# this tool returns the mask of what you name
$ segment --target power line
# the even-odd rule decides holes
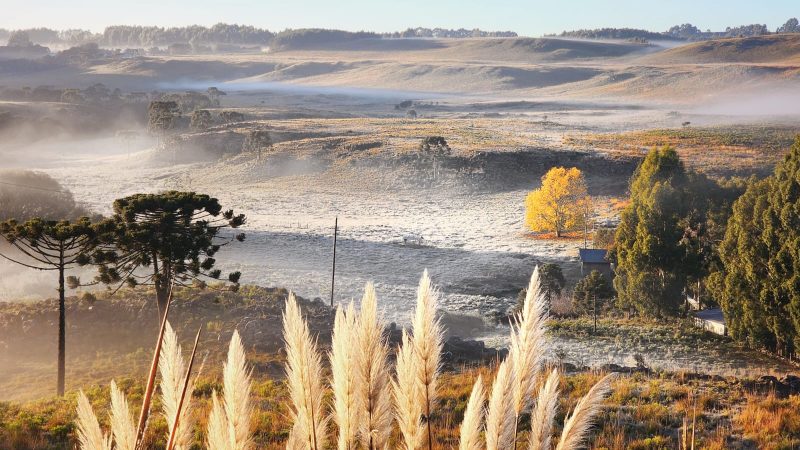
[[[1,185],[6,185],[14,187],[26,188],[31,189],[44,191],[64,194],[71,195],[70,191],[54,189],[47,188],[20,184],[13,183],[1,181],[0,182]]]

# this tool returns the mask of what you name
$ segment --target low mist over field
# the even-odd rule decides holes
[[[132,418],[152,409],[152,421],[128,424],[134,449],[207,448],[323,448],[325,437],[340,448],[504,448],[529,442],[538,448],[792,448],[800,443],[797,419],[800,334],[797,241],[800,143],[800,25],[785,4],[727,15],[767,24],[722,23],[704,7],[665,10],[686,23],[664,24],[631,6],[615,27],[581,22],[545,5],[530,26],[496,10],[466,2],[439,26],[419,26],[407,14],[357,1],[342,5],[342,11],[362,10],[359,26],[324,6],[282,7],[265,23],[256,4],[247,24],[201,22],[210,6],[197,4],[186,17],[172,17],[174,6],[132,5],[130,18],[88,14],[82,21],[52,4],[35,25],[17,4],[18,19],[0,19],[0,448],[99,449],[88,441],[106,431],[106,405],[120,418],[120,394],[128,395]],[[346,418],[348,384],[364,383],[361,357],[373,362],[375,411]],[[155,358],[172,358],[172,369],[150,367],[159,332],[167,337]],[[187,399],[185,431],[164,408],[183,408],[175,399]],[[304,415],[311,402],[333,418],[328,426]],[[187,353],[197,341],[197,361],[192,369],[175,342]],[[232,21],[242,5],[232,5],[218,20]],[[386,423],[347,426],[372,419],[386,413]],[[153,22],[132,23],[145,8]],[[469,436],[461,421],[482,432]],[[169,328],[160,320],[170,304]]]

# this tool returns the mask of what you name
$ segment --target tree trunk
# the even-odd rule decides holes
[[[159,323],[163,317],[164,312],[166,311],[166,307],[169,300],[169,289],[167,285],[164,281],[157,281],[155,285],[156,294],[157,300]]]
[[[64,267],[63,263],[59,265],[59,314],[58,337],[58,365],[57,388],[57,395],[63,397],[65,390],[65,292]],[[63,261],[63,249],[62,251],[62,263]]]

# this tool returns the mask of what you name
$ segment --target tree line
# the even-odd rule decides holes
[[[68,216],[56,219],[38,216],[20,220],[10,218],[0,223],[0,236],[9,244],[0,250],[0,257],[27,268],[56,273],[58,277],[59,313],[58,372],[57,393],[63,396],[65,384],[65,310],[66,288],[102,284],[108,285],[116,291],[123,287],[150,286],[154,288],[160,317],[164,312],[174,286],[205,287],[208,281],[223,281],[221,270],[216,268],[216,254],[223,246],[245,240],[245,234],[232,231],[246,223],[245,215],[222,209],[217,199],[192,192],[169,191],[158,194],[138,194],[118,199],[113,204],[113,216],[105,218],[91,218],[84,216],[71,220]],[[85,283],[77,276],[67,274],[75,269],[93,265],[98,271],[93,280]],[[240,272],[233,271],[224,280],[234,289],[238,287]]]
[[[288,29],[278,32],[247,25],[219,23],[209,27],[197,25],[178,27],[138,26],[134,25],[115,25],[106,27],[102,33],[94,33],[88,30],[73,29],[67,30],[58,30],[42,27],[16,30],[0,29],[0,41],[18,40],[24,37],[33,43],[44,45],[65,45],[76,46],[91,43],[112,47],[140,47],[145,48],[163,46],[179,43],[184,44],[226,44],[260,46],[286,46],[292,43],[308,44],[323,39],[345,40],[370,38],[443,38],[506,37],[516,37],[517,33],[510,31],[486,31],[478,29],[410,28],[403,31],[380,33],[365,31],[353,32],[330,29]]]
[[[631,40],[635,39],[652,40],[678,40],[695,41],[734,37],[747,37],[773,34],[766,24],[751,24],[729,27],[722,31],[702,30],[696,26],[688,23],[671,26],[667,31],[659,32],[633,28],[614,28],[582,29],[563,32],[558,36],[589,39],[622,39]],[[782,25],[776,28],[774,33],[800,33],[800,24],[797,18],[790,18]]]

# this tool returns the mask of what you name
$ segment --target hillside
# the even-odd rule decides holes
[[[754,37],[720,39],[694,43],[681,46],[646,56],[643,60],[653,64],[694,64],[717,63],[747,63],[800,64],[800,34],[780,34]]]

